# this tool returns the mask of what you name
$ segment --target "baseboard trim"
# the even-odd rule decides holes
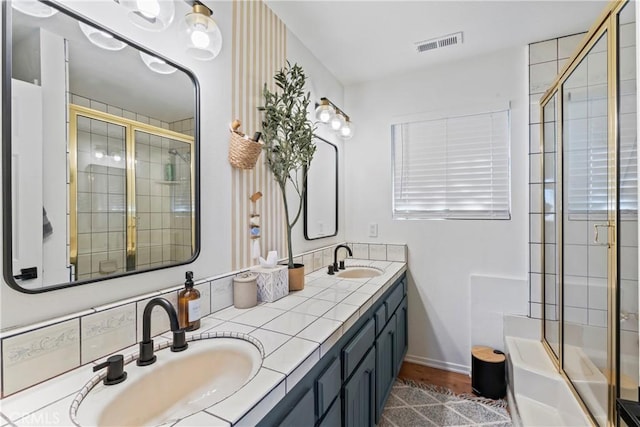
[[[467,375],[470,375],[471,371],[470,366],[461,365],[443,361],[417,356],[406,354],[404,361],[421,365],[444,370]]]

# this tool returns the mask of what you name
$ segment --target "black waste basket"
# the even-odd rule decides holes
[[[492,399],[500,399],[505,397],[506,393],[505,362],[505,354],[498,350],[483,346],[474,346],[472,349],[472,389],[474,394]]]

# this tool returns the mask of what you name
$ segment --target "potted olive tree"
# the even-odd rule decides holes
[[[308,107],[310,100],[310,92],[304,93],[306,77],[302,68],[296,64],[292,66],[288,61],[286,66],[277,72],[274,77],[277,89],[272,93],[265,84],[263,91],[264,106],[260,108],[264,113],[262,124],[262,137],[264,144],[266,162],[281,190],[286,220],[289,278],[289,290],[301,290],[304,286],[304,265],[293,263],[292,238],[292,229],[299,220],[302,210],[302,202],[306,188],[307,172],[316,149],[312,141],[315,128],[313,122],[308,119]],[[292,200],[288,200],[288,186],[292,189],[289,193]]]

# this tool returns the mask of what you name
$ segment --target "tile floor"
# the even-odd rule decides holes
[[[384,410],[383,415],[378,427],[457,426],[476,426],[511,427],[512,423],[508,412],[503,408],[489,406],[478,402],[453,395],[445,394],[410,386],[402,382],[397,381],[394,385]]]

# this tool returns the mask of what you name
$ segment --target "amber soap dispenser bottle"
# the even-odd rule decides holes
[[[180,327],[188,331],[197,330],[200,326],[201,309],[200,292],[194,288],[193,277],[193,272],[189,271],[185,273],[185,289],[179,292],[178,299],[178,306]]]

